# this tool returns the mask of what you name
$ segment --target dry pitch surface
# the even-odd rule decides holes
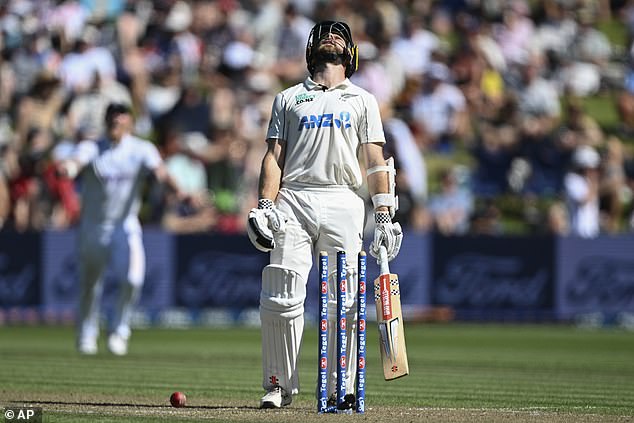
[[[304,401],[279,410],[260,410],[254,405],[237,402],[233,404],[225,403],[221,405],[190,405],[184,408],[176,409],[164,404],[138,403],[110,403],[87,399],[71,398],[65,400],[43,400],[26,402],[11,402],[3,404],[14,406],[20,405],[44,408],[45,422],[64,421],[124,421],[128,419],[154,421],[262,422],[267,421],[283,423],[304,423],[336,421],[375,422],[395,422],[402,423],[425,422],[451,423],[456,422],[468,422],[515,423],[519,422],[556,423],[634,422],[634,416],[608,416],[600,414],[593,414],[591,410],[580,410],[582,413],[562,412],[534,408],[520,409],[479,409],[416,407],[368,407],[365,414],[339,415],[319,415],[314,411],[314,407]],[[7,392],[0,390],[4,398]]]

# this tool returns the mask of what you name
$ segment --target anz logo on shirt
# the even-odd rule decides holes
[[[298,129],[299,131],[313,129],[317,129],[326,127],[347,128],[351,127],[350,119],[351,121],[350,112],[340,112],[338,118],[332,113],[328,113],[320,115],[310,115],[301,117]]]

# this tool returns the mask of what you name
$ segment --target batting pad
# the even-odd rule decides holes
[[[299,381],[297,367],[297,361],[303,333],[304,319],[304,302],[306,294],[306,284],[299,274],[291,269],[278,265],[269,265],[264,268],[262,275],[262,288],[260,298],[260,309],[262,344],[263,387],[266,391],[273,386],[278,385],[291,394],[297,394],[299,390]]]

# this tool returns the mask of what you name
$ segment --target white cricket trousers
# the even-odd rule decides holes
[[[336,335],[337,319],[336,300],[337,296],[336,269],[337,265],[336,252],[342,250],[346,251],[348,290],[345,306],[347,317],[348,363],[356,363],[356,323],[357,257],[361,249],[365,215],[365,202],[358,194],[346,187],[284,186],[279,193],[275,204],[288,218],[285,231],[274,234],[276,247],[270,254],[270,264],[263,273],[263,288],[260,300],[260,313],[262,322],[263,386],[265,390],[277,384],[293,395],[299,392],[297,361],[303,333],[303,306],[306,294],[306,285],[311,267],[316,261],[320,251],[329,252],[329,353],[328,368],[330,393],[336,392]],[[355,366],[348,366],[347,386],[349,393],[353,391],[355,376]],[[276,293],[275,285],[271,280],[279,277],[282,288]],[[318,296],[316,291],[307,294]]]
[[[132,225],[132,230],[121,225],[109,228],[95,225],[90,228],[81,228],[79,236],[79,266],[80,288],[78,333],[79,339],[91,339],[96,340],[99,334],[99,324],[100,306],[103,289],[104,276],[107,266],[111,266],[114,276],[119,284],[119,300],[115,307],[113,317],[108,323],[108,332],[118,334],[126,339],[131,335],[130,322],[131,314],[140,294],[145,275],[145,255],[140,228]]]

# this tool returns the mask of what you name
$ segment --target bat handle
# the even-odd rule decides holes
[[[389,264],[388,260],[386,247],[380,244],[379,249],[379,256],[380,274],[390,274]]]

